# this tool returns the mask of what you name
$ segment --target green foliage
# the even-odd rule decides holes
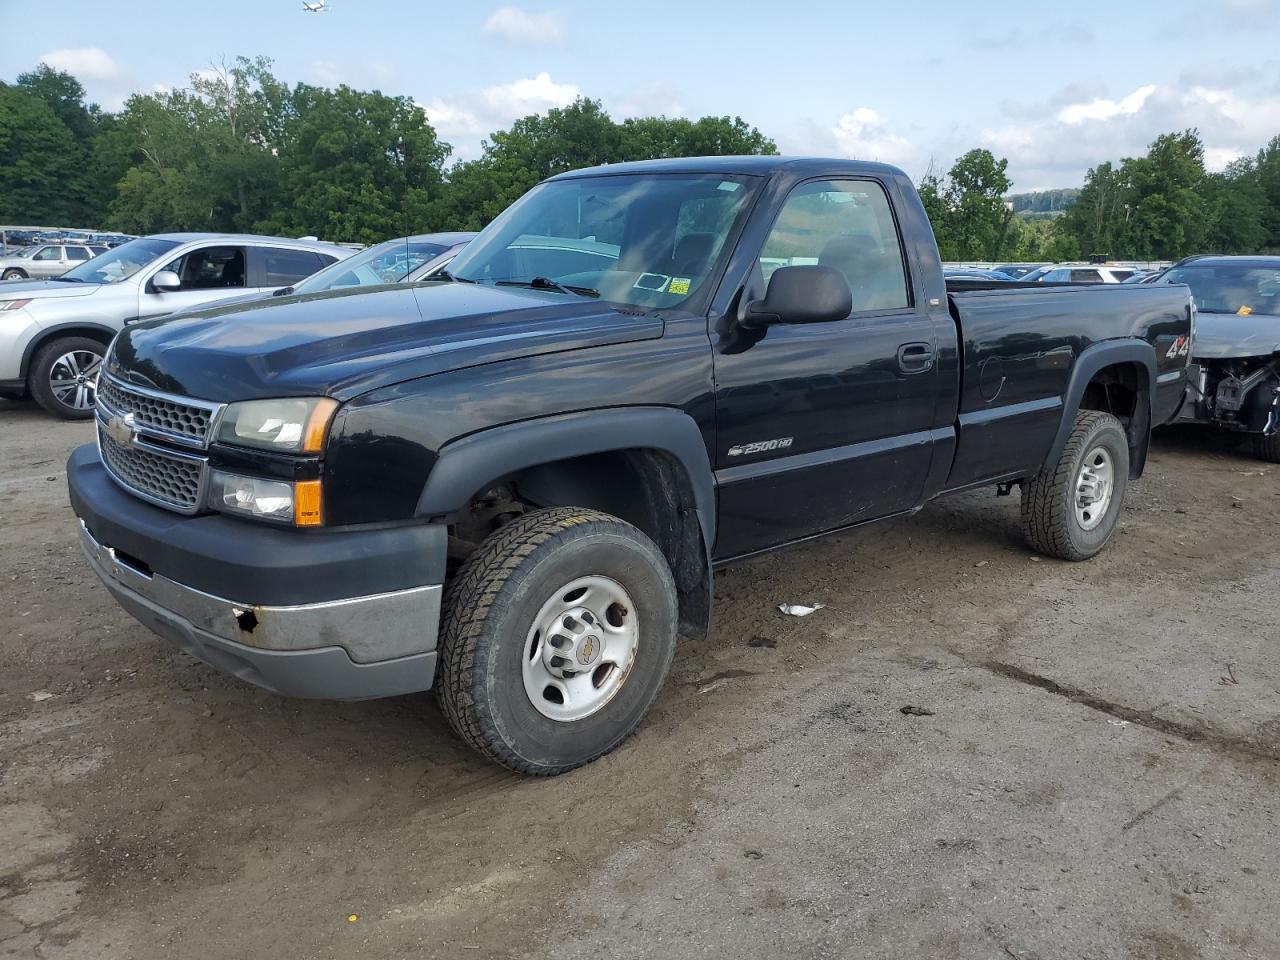
[[[932,223],[942,258],[947,261],[1002,259],[1015,244],[1017,228],[1013,223],[1013,214],[1003,199],[1010,186],[1005,159],[997,160],[989,150],[974,149],[960,157],[950,169],[945,180],[927,174],[919,187],[922,200]]]
[[[0,83],[0,222],[30,224],[68,224],[76,222],[84,209],[87,187],[85,151],[66,125],[44,99],[19,86]]]
[[[1076,188],[1066,188],[1009,195],[1006,199],[1012,204],[1015,214],[1029,213],[1034,214],[1058,214],[1066,210],[1076,199],[1080,191]]]

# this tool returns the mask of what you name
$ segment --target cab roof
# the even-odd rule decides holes
[[[550,178],[556,180],[605,175],[698,173],[757,176],[765,177],[782,171],[797,176],[847,175],[870,174],[888,177],[902,174],[899,169],[887,164],[846,159],[745,155],[661,159],[609,164],[569,171]]]

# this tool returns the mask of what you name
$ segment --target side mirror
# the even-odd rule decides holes
[[[764,299],[751,302],[747,306],[743,325],[757,329],[773,323],[814,323],[835,321],[846,318],[852,311],[851,289],[842,273],[828,266],[813,265],[784,267],[778,268],[771,276]]]
[[[168,270],[162,270],[155,274],[151,282],[154,289],[159,292],[173,292],[181,289],[181,280],[176,272]]]

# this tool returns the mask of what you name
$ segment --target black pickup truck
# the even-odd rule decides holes
[[[890,166],[849,161],[752,157],[656,161],[571,172],[541,184],[491,223],[436,282],[277,298],[129,327],[114,340],[98,387],[97,440],[69,459],[70,494],[87,558],[114,596],[138,620],[205,662],[274,691],[303,697],[368,698],[435,689],[456,733],[491,758],[523,773],[558,774],[609,752],[635,728],[663,685],[678,638],[708,631],[714,567],[833,531],[914,511],[937,496],[982,486],[1021,488],[1024,534],[1037,551],[1075,561],[1095,555],[1111,537],[1129,480],[1142,473],[1152,427],[1173,417],[1183,397],[1194,314],[1186,287],[945,283],[930,225],[908,177]]]

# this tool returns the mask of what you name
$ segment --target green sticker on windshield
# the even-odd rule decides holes
[[[689,291],[691,280],[688,278],[679,278],[673,277],[670,281],[668,288],[668,292],[673,294],[686,295]]]

